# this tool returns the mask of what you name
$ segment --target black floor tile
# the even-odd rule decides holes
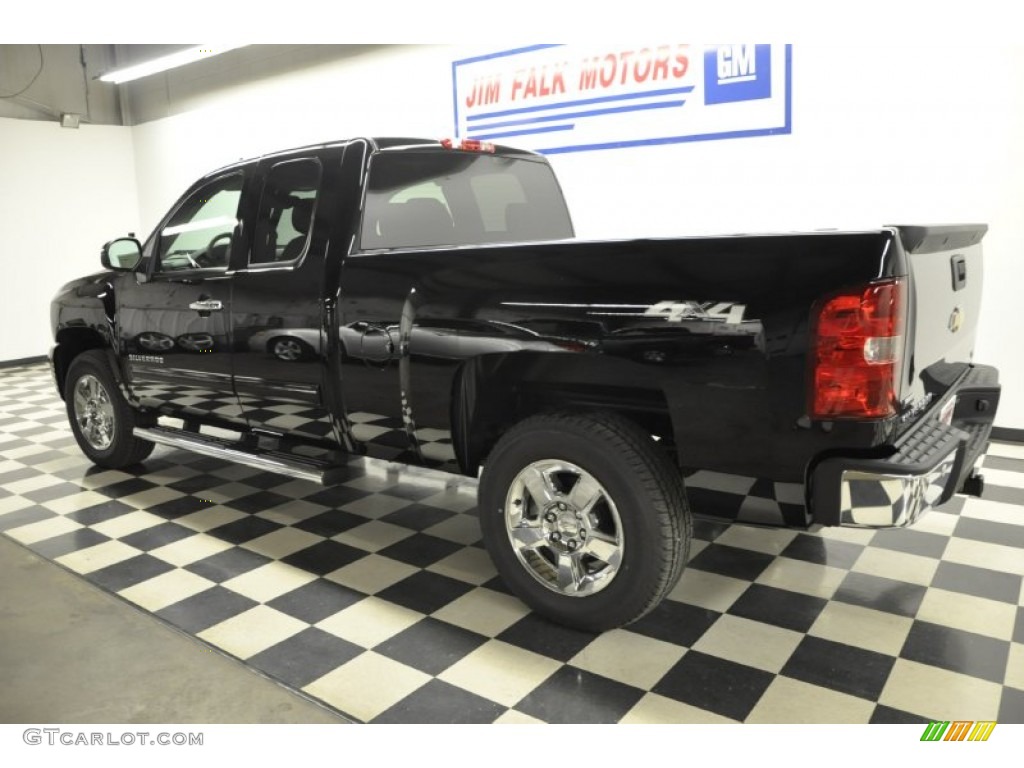
[[[698,539],[703,542],[713,542],[721,536],[725,531],[729,529],[729,523],[711,519],[706,517],[700,517],[694,514],[693,519],[693,538]]]
[[[428,617],[373,648],[375,652],[431,675],[437,675],[469,654],[485,642],[487,638],[471,631]]]
[[[110,497],[108,498],[117,499],[129,496],[158,487],[157,485],[139,477],[132,477],[132,478],[112,484],[99,487],[94,489],[95,492]]]
[[[166,522],[120,538],[120,541],[143,551],[148,551],[197,535],[194,530],[176,524],[172,522]]]
[[[775,676],[768,672],[691,650],[655,685],[652,692],[740,721],[744,720],[759,700]]]
[[[1018,607],[1014,630],[1012,638],[1013,642],[1024,644],[1024,607]]]
[[[983,499],[1020,506],[1024,506],[1024,489],[1000,486],[991,484],[986,484],[982,497]]]
[[[938,559],[942,557],[949,540],[947,536],[906,528],[902,529],[885,529],[876,531],[870,543],[872,547],[877,547]]]
[[[530,613],[498,635],[497,639],[519,648],[525,649],[562,662],[568,661],[594,640],[598,635],[594,633],[577,630],[553,623],[535,614]]]
[[[1020,593],[1022,578],[1016,575],[944,561],[939,566],[930,586],[1007,603],[1015,604]]]
[[[363,648],[314,627],[311,627],[247,659],[246,663],[295,688],[301,688],[351,660],[363,652]]]
[[[265,490],[225,502],[225,506],[244,512],[251,513],[262,512],[277,507],[290,501],[288,497]]]
[[[769,624],[800,632],[808,631],[828,602],[824,599],[760,584],[752,584],[729,608],[728,613],[762,623]]]
[[[0,516],[0,531],[7,531],[57,516],[57,514],[45,508],[37,506],[33,506],[5,514]]]
[[[962,517],[958,520],[953,536],[1017,548],[1024,549],[1024,526],[971,518]],[[1018,491],[1021,495],[1019,504],[1024,505],[1024,488]]]
[[[850,572],[832,597],[835,600],[912,618],[917,614],[927,589],[926,587],[861,573]]]
[[[689,647],[696,643],[720,616],[718,612],[700,607],[675,601],[666,600],[647,615],[629,626],[630,631],[677,645]]]
[[[782,670],[782,674],[820,687],[876,701],[879,697],[896,659],[890,656],[810,636],[803,639]]]
[[[339,507],[343,505],[370,496],[369,492],[341,485],[323,489],[304,497],[303,500],[329,507]]]
[[[325,575],[361,559],[369,554],[364,550],[360,549],[338,542],[328,540],[320,542],[281,559],[284,563],[321,576]]]
[[[1004,686],[998,714],[998,722],[1001,724],[1024,724],[1024,691]]]
[[[462,545],[422,533],[417,533],[379,551],[378,554],[421,568],[425,568],[461,549]]]
[[[66,514],[66,517],[83,525],[92,526],[135,511],[135,508],[116,500],[111,500]]]
[[[188,494],[196,494],[201,497],[202,492],[218,486],[224,485],[225,481],[221,478],[206,474],[199,474],[194,476],[182,479],[167,485],[168,488]]]
[[[294,525],[295,528],[312,533],[326,538],[330,538],[367,522],[366,518],[341,510],[333,509],[308,518]]]
[[[504,706],[435,678],[375,718],[371,723],[411,724],[491,724],[507,710]]]
[[[989,455],[985,457],[982,468],[1019,472],[1024,473],[1024,459],[1019,459]]]
[[[141,554],[123,561],[92,572],[85,575],[88,580],[110,591],[115,592],[125,589],[175,569],[173,565],[147,554]]]
[[[518,703],[515,709],[549,723],[560,724],[609,724],[618,722],[637,702],[644,694],[643,690],[582,670],[570,667],[562,667]]]
[[[41,503],[68,496],[72,496],[82,491],[80,486],[72,483],[64,482],[34,490],[25,492],[20,495],[37,503]]]
[[[425,571],[420,571],[377,593],[376,596],[420,613],[429,614],[442,608],[473,589],[473,585],[438,574]]]
[[[918,662],[1002,684],[1008,659],[1010,644],[993,638],[921,621],[915,621],[900,653],[901,657]]]
[[[74,552],[109,541],[109,537],[89,528],[83,528],[29,545],[31,549],[41,556],[52,560],[67,554]]]
[[[272,562],[271,558],[240,548],[232,548],[192,563],[185,566],[185,569],[216,583],[220,583]]]
[[[193,513],[210,506],[212,502],[195,496],[187,495],[167,501],[148,508],[148,512],[168,520],[174,520]]]
[[[869,721],[870,724],[914,724],[923,726],[928,724],[930,720],[915,714],[882,705],[876,705],[875,709]]]
[[[255,601],[220,586],[216,586],[159,610],[155,614],[189,633],[196,634],[223,621],[238,615],[259,604]]]
[[[774,560],[773,556],[755,551],[711,543],[689,561],[688,567],[719,574],[746,581],[754,581]]]
[[[55,449],[29,455],[21,458],[20,462],[34,468],[49,461],[66,458],[68,456],[63,451]],[[6,442],[2,447],[7,448]]]
[[[782,556],[816,564],[848,569],[854,564],[864,550],[864,546],[847,542],[833,540],[807,534],[801,533],[781,552]]]
[[[697,514],[709,516],[724,521],[736,520],[744,498],[732,494],[690,486],[686,490],[689,507]]]
[[[254,516],[249,516],[212,529],[206,532],[210,535],[233,544],[241,544],[252,540],[284,527],[278,523],[262,518]]]
[[[381,521],[418,531],[422,531],[432,526],[454,517],[456,513],[435,507],[415,503],[382,517]]]
[[[366,597],[364,594],[329,580],[319,579],[279,596],[267,603],[271,607],[308,623],[314,624],[358,602]]]

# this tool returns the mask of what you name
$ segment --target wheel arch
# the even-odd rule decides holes
[[[475,477],[478,468],[507,428],[533,415],[552,411],[571,412],[612,412],[632,421],[657,439],[676,465],[676,429],[665,392],[655,381],[645,385],[633,365],[626,361],[579,354],[519,352],[478,356],[463,363],[453,379],[451,398],[451,419],[454,448],[461,471]]]
[[[61,398],[65,400],[67,375],[73,360],[86,351],[94,349],[103,349],[110,350],[109,340],[95,328],[70,326],[59,330],[56,335],[52,359],[55,381]],[[117,368],[113,366],[116,376]]]

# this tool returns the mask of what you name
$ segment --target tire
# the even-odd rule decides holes
[[[484,542],[501,576],[512,591],[538,613],[555,622],[586,631],[599,632],[632,623],[654,609],[678,581],[689,552],[693,528],[681,474],[645,432],[629,420],[611,413],[591,414],[548,414],[531,417],[516,425],[501,438],[488,457],[479,488],[479,513]]]
[[[296,362],[308,359],[313,356],[313,349],[305,342],[300,339],[288,336],[279,336],[270,340],[267,345],[267,351],[277,359],[287,362]]]
[[[154,447],[154,443],[133,437],[134,426],[153,423],[153,419],[143,416],[126,402],[111,373],[105,353],[101,350],[88,350],[75,358],[69,368],[65,389],[66,407],[72,432],[84,454],[95,464],[102,467],[116,469],[137,464],[149,456]]]

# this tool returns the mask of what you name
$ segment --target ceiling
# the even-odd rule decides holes
[[[250,45],[215,57],[119,86],[97,80],[99,76],[113,69],[146,61],[189,47],[194,44],[74,44],[52,45],[18,44],[0,46],[0,118],[59,121],[62,113],[79,114],[82,124],[133,125],[187,111],[198,101],[209,98],[218,92],[257,80],[361,54],[382,47],[373,45]]]

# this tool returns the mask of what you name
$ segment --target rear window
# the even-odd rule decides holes
[[[573,236],[571,221],[555,176],[547,164],[536,160],[452,151],[410,152],[379,153],[371,160],[368,190],[361,231],[361,248],[367,249],[480,244],[565,239]]]

